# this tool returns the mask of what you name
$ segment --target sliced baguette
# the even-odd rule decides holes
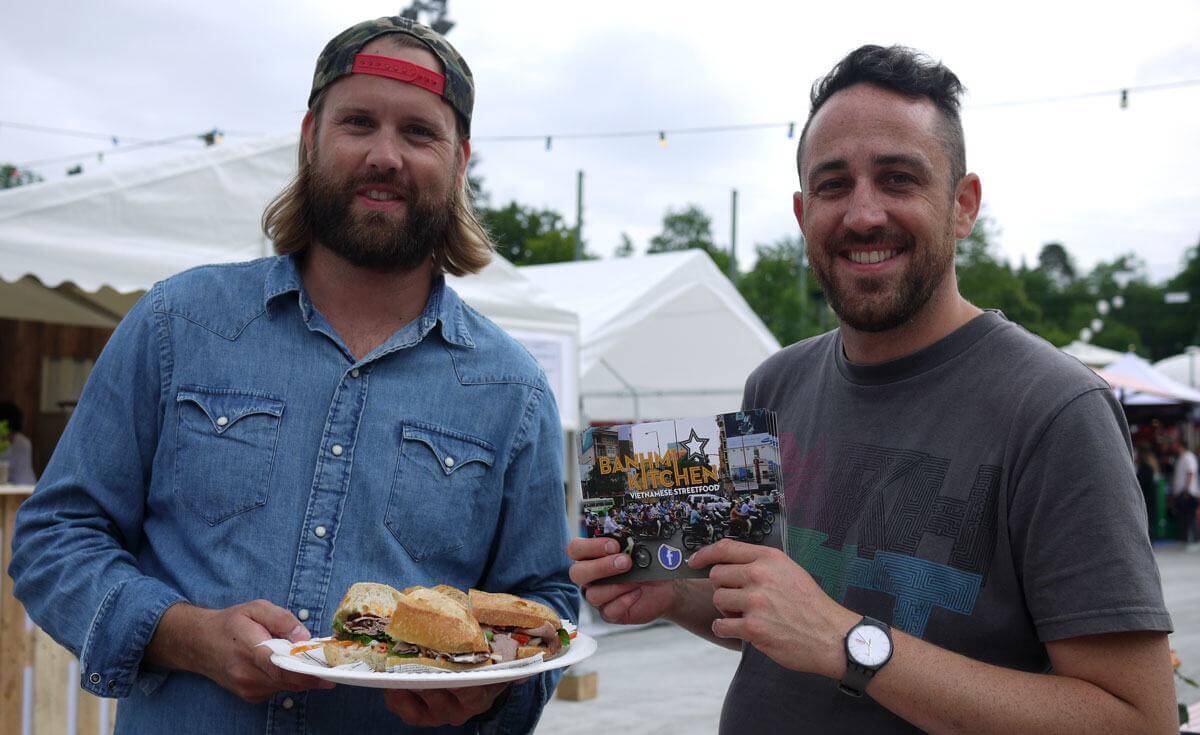
[[[329,642],[322,645],[322,650],[329,666],[334,667],[361,661],[366,663],[373,670],[382,672],[387,656],[385,646],[365,646],[360,644],[344,645]]]
[[[451,653],[485,652],[489,650],[487,641],[476,619],[458,602],[446,595],[429,588],[411,588],[398,596],[396,607],[385,633],[394,641],[410,643],[440,652]]]
[[[377,616],[386,620],[390,618],[395,607],[396,601],[402,593],[387,584],[368,582],[357,582],[350,587],[339,604],[333,619],[338,622],[343,622],[352,615],[368,614]]]
[[[517,656],[518,660],[534,656],[540,653],[544,654],[544,660],[550,660],[563,654],[569,648],[566,646],[561,646],[557,652],[551,655],[549,647],[543,646],[519,646]]]
[[[420,665],[454,671],[463,671],[475,669],[487,666],[491,662],[473,663],[474,664],[452,662],[423,656],[411,657],[387,656],[384,670],[401,665]]]
[[[471,588],[469,592],[469,602],[472,613],[479,622],[487,625],[528,629],[548,623],[555,629],[562,628],[561,618],[552,609],[543,604],[505,593],[490,593]]]

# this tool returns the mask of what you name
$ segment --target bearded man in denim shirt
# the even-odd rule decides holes
[[[547,673],[518,684],[412,692],[337,686],[277,669],[260,640],[328,635],[337,603],[352,582],[370,580],[403,586],[442,583],[534,597],[575,620],[578,593],[568,580],[560,421],[546,379],[532,358],[512,339],[461,301],[443,277],[477,272],[493,250],[464,197],[474,83],[467,65],[441,35],[398,16],[360,23],[332,39],[319,59],[301,137],[299,175],[267,210],[263,226],[281,255],[245,264],[200,267],[156,284],[119,326],[100,359],[40,485],[18,514],[10,574],[31,618],[80,659],[82,687],[100,696],[119,697],[117,731],[144,733],[403,731],[409,726],[450,725],[445,732],[531,731],[557,679]]]

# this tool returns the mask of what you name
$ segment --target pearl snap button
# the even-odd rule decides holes
[[[453,467],[455,463],[455,459],[451,456],[447,456],[444,461],[445,467]]]
[[[332,446],[331,450],[334,456],[341,456],[343,452],[343,448],[340,444],[336,444]]]
[[[319,538],[323,538],[326,534],[326,528],[323,526],[317,526],[314,530],[315,535]]]
[[[217,426],[223,426],[227,425],[229,421],[226,416],[222,416],[217,419]]]
[[[281,704],[284,709],[290,709],[294,706],[294,702],[292,698],[288,697],[283,700]]]
[[[298,613],[298,617],[300,621],[305,621],[309,618],[310,614],[308,609],[301,609]]]
[[[358,378],[360,375],[360,371],[357,369],[353,369],[350,374],[352,378]]]

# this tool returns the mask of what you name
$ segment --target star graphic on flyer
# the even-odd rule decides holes
[[[698,436],[694,428],[692,428],[688,439],[680,443],[688,452],[688,459],[695,457],[702,461],[706,459],[704,452],[706,445],[710,440],[707,438],[702,438]],[[698,449],[693,449],[693,444],[699,444]]]

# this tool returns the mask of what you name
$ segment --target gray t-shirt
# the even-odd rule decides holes
[[[776,410],[783,455],[789,555],[809,571],[835,601],[933,644],[988,663],[1031,672],[1049,671],[1045,641],[1119,631],[1172,630],[1148,536],[1144,504],[1135,476],[1126,422],[1107,385],[1086,367],[994,312],[986,312],[925,350],[879,366],[849,364],[836,331],[790,346],[768,359],[747,381],[743,407]],[[748,645],[723,704],[721,733],[843,733],[910,732],[916,729],[867,697],[857,700],[838,691],[834,680],[784,669]]]

